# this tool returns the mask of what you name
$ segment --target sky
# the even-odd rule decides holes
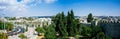
[[[90,13],[91,13],[95,16],[120,16],[120,0],[0,0],[0,16],[51,16],[55,15],[60,12],[64,12],[67,16],[67,12],[71,10],[75,11],[74,12],[74,15],[77,16],[86,16]]]

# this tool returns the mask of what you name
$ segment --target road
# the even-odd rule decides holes
[[[24,33],[25,35],[26,36],[30,39],[36,39],[38,36],[34,34],[35,30],[36,29],[32,27],[28,27],[28,31]]]
[[[28,39],[35,39],[39,36],[34,34],[35,30],[35,28],[33,27],[28,27],[28,31],[23,33],[25,34],[24,35],[28,37]],[[21,39],[17,36],[21,35],[19,34],[24,32],[23,31],[26,29],[22,28],[18,27],[20,28],[15,28],[14,32],[15,32],[19,29],[20,30],[19,33],[16,34],[11,36],[8,36],[8,39]],[[10,33],[11,33],[11,32],[10,31]]]

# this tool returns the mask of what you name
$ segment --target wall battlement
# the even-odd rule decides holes
[[[106,20],[102,20],[98,22],[105,23],[120,23],[120,21],[114,21]]]

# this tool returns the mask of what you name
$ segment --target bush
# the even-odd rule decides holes
[[[26,37],[23,33],[19,35],[19,38],[23,39],[27,39],[27,35]]]
[[[8,39],[8,37],[7,33],[0,32],[0,39]]]

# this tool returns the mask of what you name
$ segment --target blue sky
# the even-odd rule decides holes
[[[78,16],[86,16],[90,13],[91,13],[95,16],[120,16],[120,0],[10,0],[12,1],[6,0],[2,1],[2,0],[0,2],[0,16],[4,16],[1,14],[5,14],[5,16],[51,16],[55,15],[60,12],[64,11],[66,15],[67,13],[67,12],[71,10],[72,8],[73,10],[75,15]]]

